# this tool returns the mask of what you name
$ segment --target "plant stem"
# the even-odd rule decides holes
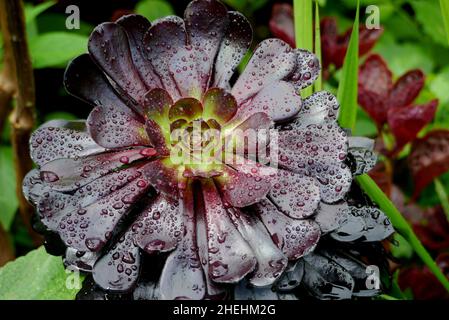
[[[15,258],[13,250],[7,233],[3,228],[2,224],[0,222],[0,267],[4,265]]]
[[[440,180],[437,178],[434,179],[435,190],[438,196],[444,212],[449,222],[449,203],[448,196],[444,187]]]
[[[374,202],[378,204],[381,210],[388,216],[396,230],[407,240],[417,254],[446,289],[449,293],[449,281],[424,247],[413,231],[413,229],[390,200],[367,174],[356,177],[358,183],[365,192]]]
[[[0,19],[2,27],[3,42],[5,43],[5,49],[10,51],[5,53],[9,58],[7,62],[10,69],[12,82],[15,84],[16,94],[16,106],[13,110],[9,120],[12,128],[11,139],[13,150],[17,185],[16,186],[16,192],[19,203],[19,210],[21,217],[34,241],[36,245],[40,243],[40,236],[33,231],[31,225],[31,218],[34,213],[34,209],[26,200],[23,195],[21,186],[23,178],[32,168],[32,161],[29,154],[29,139],[34,126],[35,112],[35,91],[33,71],[28,49],[24,19],[24,12],[22,0],[0,0]]]

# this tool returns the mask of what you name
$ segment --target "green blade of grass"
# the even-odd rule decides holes
[[[313,51],[313,21],[312,0],[294,0],[294,12],[295,34],[296,47],[299,48],[311,51]],[[302,96],[304,97],[308,96],[312,94],[313,90],[312,86],[302,89]]]
[[[449,0],[440,0],[441,13],[442,13],[447,38],[449,44]]]
[[[424,247],[409,224],[390,200],[377,185],[368,175],[364,174],[355,178],[361,187],[372,200],[379,205],[380,209],[388,216],[396,230],[406,239],[413,248],[416,253],[445,288],[449,293],[449,281]]]
[[[319,61],[322,67],[321,47],[320,24],[319,7],[319,6],[318,2],[315,2],[315,35],[314,52]],[[314,84],[314,92],[317,92],[322,90],[322,70],[319,70],[319,75],[317,79]]]
[[[359,40],[359,12],[360,4],[357,0],[357,5],[356,16],[353,24],[353,28],[345,58],[340,83],[338,89],[337,98],[341,107],[340,111],[339,122],[342,127],[354,130],[357,111],[357,96],[358,74],[358,66],[359,60],[358,56]]]
[[[435,190],[437,194],[441,204],[443,208],[443,210],[449,222],[449,202],[447,193],[443,185],[439,179],[437,178],[434,179]]]

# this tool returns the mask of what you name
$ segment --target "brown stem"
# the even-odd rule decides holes
[[[36,244],[40,243],[40,236],[33,231],[31,225],[31,218],[34,213],[34,209],[26,200],[23,195],[21,186],[23,178],[32,168],[32,161],[29,154],[29,139],[34,126],[35,96],[34,76],[31,61],[29,54],[24,19],[24,13],[22,0],[0,0],[0,19],[2,27],[3,41],[5,44],[5,50],[11,50],[5,54],[9,57],[9,61],[5,61],[8,65],[16,90],[16,106],[11,113],[10,120],[12,130],[11,135],[11,139],[14,155],[14,160],[17,182],[16,191],[19,202],[19,211],[23,221]]]
[[[7,263],[15,258],[12,247],[7,234],[5,230],[3,228],[1,224],[0,225],[0,267]]]

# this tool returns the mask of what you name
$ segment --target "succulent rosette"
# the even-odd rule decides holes
[[[30,144],[32,158],[38,167],[25,177],[23,189],[28,200],[36,207],[40,221],[51,234],[58,235],[66,247],[65,264],[91,274],[89,297],[99,298],[90,292],[129,295],[135,298],[178,299],[243,298],[242,292],[281,288],[292,272],[297,275],[294,290],[301,282],[317,298],[348,298],[357,292],[355,283],[361,276],[362,262],[343,262],[338,243],[375,242],[388,237],[393,231],[385,215],[372,204],[351,195],[352,175],[366,172],[376,163],[370,139],[350,137],[336,122],[339,106],[335,97],[327,92],[318,92],[303,100],[298,91],[312,84],[319,72],[319,62],[312,53],[291,47],[280,39],[268,39],[259,44],[244,71],[236,81],[230,81],[235,69],[249,48],[252,40],[252,29],[245,17],[214,0],[195,0],[188,5],[183,18],[172,16],[151,22],[138,15],[128,15],[113,23],[103,23],[94,30],[89,39],[88,53],[73,60],[65,72],[65,85],[68,92],[94,107],[86,121],[50,121],[33,133]],[[198,127],[201,134],[212,128],[223,134],[218,139],[232,135],[231,149],[220,148],[219,156],[210,156],[210,142],[195,144],[193,136]],[[277,157],[266,162],[259,156],[252,157],[239,133],[247,131],[277,133],[256,142],[256,148]],[[173,144],[173,133],[177,130],[182,133],[181,143]],[[184,155],[175,161],[173,155],[179,151]],[[330,248],[321,242],[334,244]]]

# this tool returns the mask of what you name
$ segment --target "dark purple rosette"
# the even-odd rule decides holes
[[[287,288],[293,290],[301,283],[319,298],[348,298],[362,290],[357,286],[363,264],[339,263],[345,243],[381,241],[394,232],[383,213],[370,203],[352,199],[350,190],[354,174],[364,173],[374,165],[375,159],[369,140],[351,137],[337,123],[339,106],[335,97],[327,92],[318,92],[303,100],[298,91],[312,84],[319,72],[319,62],[312,53],[291,47],[280,39],[268,39],[258,45],[245,70],[236,81],[231,82],[234,71],[249,48],[253,31],[245,17],[214,0],[195,0],[188,5],[183,19],[172,15],[151,23],[139,15],[128,15],[113,23],[103,23],[94,30],[89,39],[89,53],[74,59],[65,72],[65,84],[68,92],[93,106],[87,121],[50,121],[35,131],[30,142],[32,157],[37,166],[24,180],[24,193],[37,210],[39,219],[49,234],[58,235],[66,247],[65,264],[91,274],[78,298],[193,299],[240,298],[252,290],[287,290],[281,285],[295,272],[297,283]],[[256,143],[247,143],[248,133],[256,133]],[[208,134],[220,134],[213,140]],[[331,251],[325,243],[333,243]]]

